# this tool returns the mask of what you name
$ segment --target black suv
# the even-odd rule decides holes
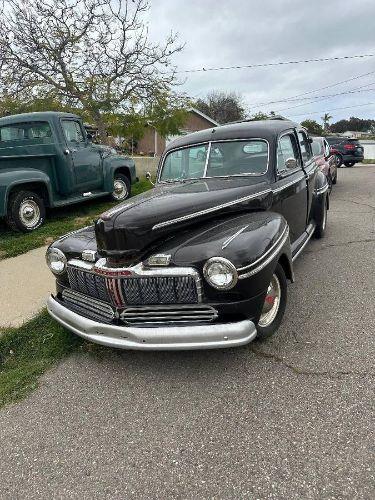
[[[333,154],[336,156],[337,164],[338,168],[343,164],[348,167],[352,167],[355,163],[362,162],[364,158],[364,149],[361,145],[357,139],[353,139],[342,137],[325,137],[330,146],[331,152]]]

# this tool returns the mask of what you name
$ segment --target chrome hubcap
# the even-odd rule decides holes
[[[127,187],[125,183],[125,182],[120,179],[115,179],[114,184],[113,197],[117,200],[121,200],[127,197]]]
[[[19,216],[21,221],[24,226],[28,228],[32,228],[36,226],[40,219],[40,210],[38,205],[34,200],[28,199],[22,202],[19,209]]]
[[[280,283],[278,277],[274,274],[267,290],[267,294],[264,302],[261,316],[258,325],[262,327],[268,327],[274,320],[276,316],[280,306],[281,290]]]

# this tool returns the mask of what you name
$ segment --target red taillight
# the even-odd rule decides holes
[[[353,144],[345,144],[344,147],[345,150],[353,150],[355,149],[355,145]]]

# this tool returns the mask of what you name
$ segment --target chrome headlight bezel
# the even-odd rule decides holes
[[[60,249],[56,248],[51,248],[47,250],[46,255],[46,262],[51,272],[55,275],[59,275],[63,274],[66,270],[67,266],[67,259],[65,255]],[[54,262],[58,262],[62,263],[63,266],[61,270],[53,269],[52,265],[53,263]],[[57,260],[52,260],[52,259],[56,259]]]
[[[236,268],[232,262],[225,258],[221,257],[213,257],[208,260],[205,264],[203,268],[203,273],[205,278],[209,285],[216,289],[221,290],[228,290],[233,288],[237,284],[238,278],[238,273]],[[214,264],[218,265],[223,266],[232,277],[231,281],[222,285],[214,282],[211,277],[209,272],[212,265],[216,265]]]

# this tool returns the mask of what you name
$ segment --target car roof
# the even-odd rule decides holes
[[[79,118],[79,116],[71,113],[60,112],[48,111],[42,112],[36,112],[26,113],[11,115],[0,118],[0,126],[10,124],[23,122],[40,121],[47,121],[54,117],[61,118]]]
[[[284,119],[267,119],[269,120],[250,121],[246,121],[231,123],[191,133],[180,137],[176,139],[167,146],[166,151],[176,148],[204,142],[234,139],[263,138],[267,140],[272,139],[284,131],[293,128],[300,127],[296,122]]]

